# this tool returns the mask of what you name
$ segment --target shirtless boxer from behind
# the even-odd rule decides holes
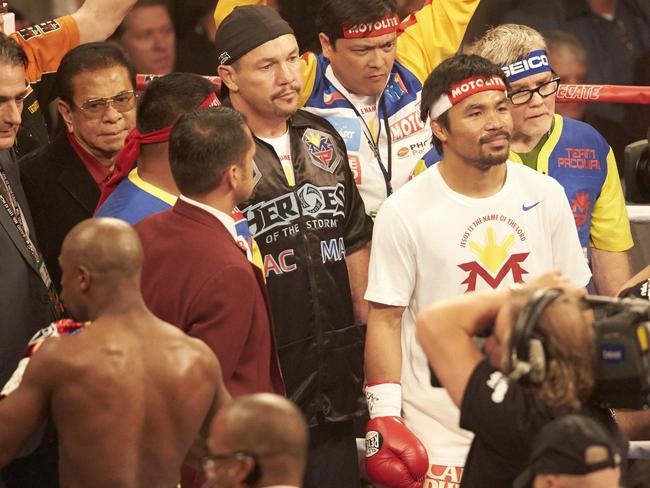
[[[13,459],[27,439],[49,413],[57,428],[60,445],[60,482],[63,487],[172,487],[178,483],[182,464],[200,430],[206,433],[212,414],[229,396],[223,385],[218,360],[206,345],[153,316],[143,303],[140,292],[141,247],[137,234],[123,221],[105,218],[83,221],[71,230],[64,242],[59,260],[62,268],[62,299],[75,320],[93,322],[78,334],[47,340],[32,357],[19,387],[0,402],[0,467]]]

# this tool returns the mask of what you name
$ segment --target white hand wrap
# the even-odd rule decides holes
[[[377,417],[392,416],[401,417],[402,401],[402,389],[400,383],[380,383],[364,387],[370,418],[373,419]]]

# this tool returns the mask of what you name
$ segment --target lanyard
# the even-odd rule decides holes
[[[379,127],[377,135],[377,142],[373,139],[372,134],[365,120],[354,105],[350,102],[352,108],[356,115],[361,121],[366,130],[362,131],[373,153],[381,171],[385,182],[387,197],[391,195],[393,191],[391,182],[392,176],[392,141],[385,103],[383,94],[380,99],[380,105],[381,113],[379,119]],[[388,158],[387,165],[384,166],[378,144],[380,140],[382,126],[382,122],[385,127],[387,140],[388,152]]]
[[[5,173],[4,168],[0,167],[0,185],[3,185],[6,190],[9,202],[1,190],[0,192],[0,201],[9,215],[18,231],[35,263],[40,277],[48,291],[55,315],[60,315],[63,311],[63,307],[52,285],[52,281],[42,256],[28,235],[25,229],[26,222],[24,218],[18,202],[11,186]]]
[[[21,210],[12,188],[6,176],[4,169],[0,169],[0,178],[2,179],[2,183],[7,191],[7,196],[10,200],[9,203],[1,191],[0,194],[0,200],[8,213],[35,262],[39,264],[40,260],[40,256],[33,243],[27,234],[24,225]]]

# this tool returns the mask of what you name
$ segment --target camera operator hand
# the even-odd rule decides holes
[[[587,295],[587,291],[585,288],[577,287],[564,276],[561,273],[557,268],[551,271],[540,275],[527,282],[525,286],[530,286],[536,288],[552,288],[559,289],[565,293],[576,297],[581,298]]]

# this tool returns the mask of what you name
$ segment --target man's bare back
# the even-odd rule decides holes
[[[214,410],[228,395],[223,384],[218,360],[205,344],[187,336],[175,327],[159,320],[140,304],[139,290],[135,289],[136,299],[123,296],[130,288],[119,280],[120,288],[107,287],[122,298],[116,305],[114,298],[100,289],[98,294],[84,298],[85,290],[74,290],[76,258],[64,265],[65,245],[61,260],[64,270],[64,299],[81,317],[86,311],[94,323],[75,335],[50,339],[33,355],[19,388],[0,402],[0,465],[11,458],[49,412],[57,428],[59,439],[61,487],[173,487],[179,482],[182,463],[201,429],[205,428]],[[93,270],[89,272],[91,286],[102,286],[92,282]],[[94,274],[100,282],[102,271]]]

